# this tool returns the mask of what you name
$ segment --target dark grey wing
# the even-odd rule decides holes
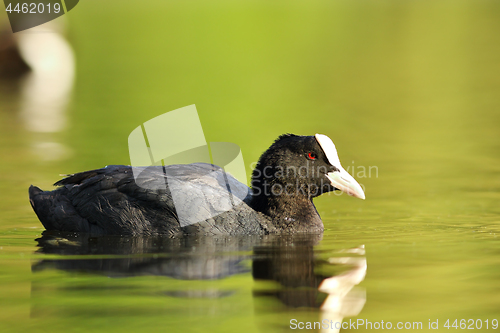
[[[190,234],[223,235],[247,235],[264,234],[270,232],[266,227],[266,217],[252,209],[248,204],[252,195],[251,189],[217,166],[201,163],[186,165],[174,165],[166,167],[167,181],[178,216],[180,225],[184,232]]]
[[[165,172],[167,184],[179,221],[181,227],[186,227],[207,220],[238,208],[250,194],[250,189],[246,185],[241,183],[221,168],[217,166],[203,163],[196,163],[188,165],[173,165],[165,167]]]
[[[43,191],[34,186],[30,187],[30,202],[43,225],[49,230],[87,232],[93,234],[149,235],[159,233],[174,235],[181,232],[171,198],[166,190],[142,188],[136,185],[131,166],[109,166],[105,168],[83,172],[68,176],[54,185],[62,186],[53,191]],[[150,177],[163,178],[162,173],[151,171]]]
[[[95,207],[102,207],[104,203],[108,203],[110,199],[98,194],[102,191],[104,193],[112,193],[111,190],[116,182],[116,176],[127,176],[126,166],[112,166],[112,167],[88,171],[71,175],[57,182],[55,185],[61,187],[53,191],[43,191],[37,187],[31,186],[29,190],[31,204],[40,220],[47,230],[52,230],[86,232],[97,234],[103,234],[110,233],[109,229],[113,230],[113,224],[99,224],[94,221],[102,213],[102,209],[95,209]]]
[[[182,233],[182,228],[218,216],[237,207],[250,195],[250,189],[216,166],[201,163],[188,165],[154,166],[141,168],[126,166],[112,166],[71,175],[56,183],[60,188],[54,191],[37,193],[32,196],[33,205],[38,216],[47,229],[52,230],[80,231],[104,234],[138,235],[163,234],[174,235]],[[219,219],[221,224],[232,222]]]
[[[143,235],[162,233],[174,235],[181,232],[171,197],[167,189],[159,187],[142,187],[137,185],[132,168],[128,166],[109,166],[104,168],[73,175],[57,183],[63,185],[76,211],[91,224],[95,225],[104,230],[106,234]],[[142,176],[144,180],[160,182],[164,177],[160,167],[152,167]]]

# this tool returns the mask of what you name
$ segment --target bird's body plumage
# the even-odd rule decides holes
[[[331,164],[332,153],[323,151],[321,138],[309,136],[284,135],[277,139],[261,157],[252,175],[252,189],[241,183],[218,167],[210,164],[200,163],[185,165],[153,166],[144,168],[119,165],[73,174],[55,183],[58,188],[53,191],[44,191],[32,185],[29,190],[31,206],[47,230],[82,232],[98,235],[151,235],[160,234],[174,236],[189,234],[253,235],[279,233],[319,233],[323,231],[323,224],[311,199],[321,194],[338,188],[333,185],[331,175],[342,167]],[[346,172],[343,179],[350,177]],[[359,187],[356,181],[350,178]]]

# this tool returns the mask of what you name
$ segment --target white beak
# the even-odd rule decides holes
[[[336,149],[334,144],[328,136],[320,134],[316,134],[315,137],[328,159],[329,163],[339,170],[327,174],[328,179],[331,181],[332,186],[350,195],[361,199],[365,199],[365,195],[363,190],[358,182],[344,169],[340,163]]]

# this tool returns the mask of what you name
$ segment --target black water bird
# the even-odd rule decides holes
[[[53,191],[44,191],[32,185],[29,189],[30,202],[39,219],[47,230],[82,232],[98,235],[150,235],[161,234],[173,236],[188,234],[227,235],[250,235],[288,233],[322,233],[323,223],[312,201],[314,197],[333,190],[340,190],[362,199],[366,198],[362,189],[356,180],[341,166],[334,143],[326,135],[304,136],[286,134],[279,137],[261,156],[253,172],[251,189],[238,181],[218,166],[202,163],[183,165],[155,166],[144,168],[116,165],[71,175],[55,183],[58,188]]]

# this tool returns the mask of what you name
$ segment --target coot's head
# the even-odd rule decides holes
[[[356,180],[344,169],[340,163],[335,146],[329,137],[319,134],[312,136],[299,136],[291,134],[286,134],[279,137],[261,157],[252,175],[253,204],[257,209],[270,215],[274,212],[278,214],[290,216],[294,207],[280,207],[294,205],[296,210],[303,208],[300,203],[311,202],[312,198],[333,190],[340,190],[358,198],[365,199],[364,192]]]

